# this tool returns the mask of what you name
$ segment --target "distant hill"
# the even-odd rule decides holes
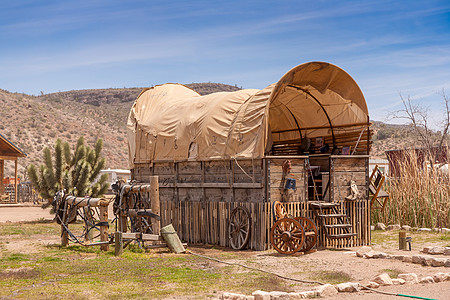
[[[54,93],[35,96],[19,93],[13,93],[0,89],[0,132],[25,152],[27,157],[19,161],[19,173],[22,178],[26,167],[30,162],[38,165],[42,163],[42,151],[45,146],[53,147],[57,137],[74,145],[79,136],[83,135],[88,143],[92,144],[98,138],[105,140],[103,153],[107,160],[107,167],[114,168],[128,168],[128,150],[126,136],[126,122],[131,106],[143,88],[122,88],[120,89],[102,89],[78,90]],[[241,90],[238,87],[219,83],[193,83],[185,85],[203,95],[223,91],[232,91]],[[7,161],[5,167],[6,175],[13,175],[14,166],[12,162]]]
[[[42,164],[42,149],[46,146],[53,147],[57,137],[74,145],[79,136],[83,135],[88,143],[92,144],[98,138],[102,138],[104,142],[104,154],[107,160],[107,167],[114,168],[128,168],[128,151],[126,135],[126,122],[129,111],[134,101],[142,90],[142,88],[121,88],[117,89],[102,89],[78,90],[33,96],[20,93],[13,93],[0,89],[0,133],[5,136],[22,149],[29,156],[19,161],[19,173],[23,178],[24,170],[29,163]],[[371,155],[380,158],[385,157],[384,150],[403,148],[416,144],[417,139],[411,134],[408,126],[387,124],[373,120],[372,130],[374,131]],[[236,86],[217,83],[193,83],[186,85],[203,95],[221,91],[235,91],[241,89]],[[14,166],[12,162],[6,162],[6,175],[13,175]]]

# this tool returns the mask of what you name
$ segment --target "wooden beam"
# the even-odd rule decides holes
[[[343,128],[354,127],[371,125],[374,123],[356,123],[354,124],[346,124],[337,126],[333,125],[333,127],[334,129],[339,128]],[[300,130],[310,130],[323,129],[327,129],[331,127],[328,124],[327,126],[323,126],[307,127],[300,128]],[[291,132],[293,131],[298,132],[299,129],[297,128],[293,129],[288,129],[284,130],[272,131],[272,133],[278,133]]]
[[[0,160],[16,160],[19,159],[15,156],[10,156],[0,155]]]
[[[14,182],[15,194],[15,203],[18,203],[18,187],[17,180],[18,182],[17,174],[18,166],[18,162],[19,161],[15,160],[15,178]]]

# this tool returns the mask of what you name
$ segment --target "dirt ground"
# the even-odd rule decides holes
[[[228,252],[234,256],[239,254],[239,259],[233,259],[234,262],[269,271],[285,276],[294,278],[305,279],[306,274],[326,272],[331,271],[348,273],[351,277],[353,282],[359,282],[371,280],[376,276],[388,270],[393,270],[399,273],[416,273],[419,277],[430,276],[439,272],[450,273],[450,268],[442,267],[427,267],[415,264],[389,259],[365,259],[356,257],[355,252],[358,248],[340,250],[332,249],[319,251],[305,255],[283,256],[274,251],[235,251],[228,249],[219,249],[215,247],[187,247],[193,252],[205,255],[213,255],[219,252]],[[399,286],[381,287],[376,290],[387,292],[397,293],[435,299],[450,299],[450,281],[442,283],[406,285]],[[44,210],[39,207],[0,207],[0,222],[11,222],[32,221],[45,219],[49,220],[53,219],[49,208]],[[53,244],[59,242],[59,237],[42,235],[34,237],[35,242],[30,245],[29,241],[23,241],[15,239],[13,243],[8,243],[7,247],[9,251],[21,253],[31,253],[39,248],[43,244]],[[380,300],[398,298],[394,296],[390,296],[368,291],[356,293],[340,293],[331,299],[361,299],[368,300],[373,299]],[[417,255],[424,245],[415,245],[413,251],[399,251],[392,245],[374,245],[374,249],[390,254]],[[293,281],[292,285],[296,292],[310,290],[314,285],[299,283]],[[221,263],[210,261],[205,261],[211,268]]]

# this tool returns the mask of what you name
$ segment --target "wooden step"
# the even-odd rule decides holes
[[[338,218],[347,217],[347,215],[345,214],[319,214],[318,217],[325,218]]]
[[[310,202],[309,205],[314,208],[320,209],[324,209],[338,207],[341,205],[339,203],[327,202]]]
[[[355,233],[347,233],[343,234],[331,234],[327,236],[331,239],[340,239],[349,238],[357,236],[357,234]]]
[[[323,225],[327,228],[333,229],[334,228],[350,228],[353,226],[350,224],[335,224],[331,225]]]

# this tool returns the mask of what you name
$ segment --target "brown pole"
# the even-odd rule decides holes
[[[15,186],[15,203],[18,203],[18,187],[17,180],[18,182],[17,174],[18,166],[18,162],[16,158],[15,163],[15,184],[14,182]]]
[[[159,187],[158,176],[150,176],[150,194],[151,208],[153,213],[158,215],[159,217],[160,215],[160,204],[159,191]],[[156,220],[152,220],[153,226],[153,233],[159,235],[161,226],[160,221],[155,219]]]
[[[100,222],[105,223],[103,222],[107,223],[108,221],[108,206],[100,206],[100,214],[99,218]],[[100,238],[101,242],[105,242],[108,241],[108,226],[106,225],[101,225],[100,228]],[[108,251],[109,247],[109,245],[107,244],[102,244],[100,247],[102,251]]]

